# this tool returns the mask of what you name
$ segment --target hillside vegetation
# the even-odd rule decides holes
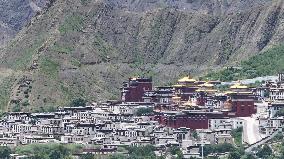
[[[275,75],[280,72],[284,71],[284,45],[279,45],[281,46],[275,46],[271,48],[259,55],[254,56],[242,62],[236,67],[229,67],[220,71],[214,72],[209,74],[204,77],[206,78],[215,80],[228,81],[252,78],[269,75]]]
[[[208,73],[249,58],[273,46],[283,43],[284,35],[282,23],[284,16],[284,5],[282,0],[248,0],[224,1],[214,0],[194,1],[182,0],[178,1],[166,0],[156,0],[152,1],[140,0],[129,1],[119,0],[52,0],[48,8],[37,15],[20,31],[12,42],[0,51],[0,68],[4,70],[11,70],[11,75],[3,81],[10,81],[0,95],[1,107],[8,110],[20,110],[29,111],[50,110],[62,105],[68,105],[72,101],[80,98],[89,101],[99,101],[109,99],[118,99],[121,83],[130,76],[152,76],[156,85],[166,84],[173,81],[177,78],[190,72],[197,76]]]

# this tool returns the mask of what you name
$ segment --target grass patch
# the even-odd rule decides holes
[[[30,65],[26,65],[32,62],[31,61],[33,56],[33,55],[37,53],[42,45],[44,41],[42,40],[36,40],[34,44],[31,46],[23,49],[23,53],[14,60],[13,63],[8,64],[12,66],[12,68],[23,70],[23,69],[27,69]]]
[[[28,145],[20,146],[16,147],[15,152],[16,153],[22,155],[31,155],[35,157],[33,158],[52,158],[56,156],[57,158],[61,158],[70,157],[72,153],[77,153],[84,147],[80,145],[70,144],[66,145],[54,144],[30,144]]]
[[[0,84],[0,108],[2,111],[5,110],[5,109],[8,105],[10,97],[10,94],[12,90],[12,88],[15,78],[14,76],[9,76],[3,79],[2,80]]]
[[[232,132],[231,133],[234,139],[235,144],[238,146],[242,146],[242,136],[243,128],[242,127],[232,130]]]
[[[47,76],[53,79],[56,79],[58,77],[59,69],[59,64],[56,62],[50,59],[46,58],[45,58],[41,60],[40,65],[40,71]]]
[[[72,52],[73,50],[74,52],[74,48],[67,46],[62,46],[58,44],[55,43],[51,49],[51,50],[59,53],[63,53],[68,54]]]
[[[72,65],[77,67],[81,67],[81,62],[79,60],[75,59],[71,59],[71,63]]]
[[[83,25],[84,20],[82,16],[78,14],[73,14],[68,16],[67,16],[64,21],[62,25],[59,26],[59,30],[62,35],[68,33],[68,32],[72,32],[76,31],[74,32],[80,31]]]
[[[206,75],[205,78],[207,78],[213,80],[229,81],[236,80],[240,79],[253,78],[261,76],[274,75],[284,70],[284,45],[279,45],[269,49],[261,54],[252,57],[247,60],[240,63],[239,67],[230,67],[217,72],[213,72]]]
[[[61,84],[60,82],[60,89],[64,99],[62,99],[61,105],[68,106],[70,106],[70,102],[73,102],[71,101],[77,98],[79,98],[82,96],[77,93],[73,91],[72,92],[73,88],[70,86],[66,85],[62,82]]]

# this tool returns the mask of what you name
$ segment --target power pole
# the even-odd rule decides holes
[[[201,153],[202,156],[202,159],[204,159],[204,134],[202,130],[201,135],[201,147],[202,153],[201,151],[202,155]]]

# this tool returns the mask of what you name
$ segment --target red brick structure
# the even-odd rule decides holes
[[[207,112],[195,111],[197,112],[191,111],[183,111],[183,113],[175,112],[160,112],[156,113],[155,119],[161,124],[170,127],[175,128],[184,127],[192,129],[208,129],[209,127],[209,119],[219,118],[223,118],[224,116],[222,112]]]
[[[129,78],[129,81],[123,83],[123,87],[121,89],[121,100],[124,102],[141,102],[143,101],[143,97],[145,92],[148,91],[152,90],[152,79],[150,78]]]
[[[247,94],[239,94],[235,93],[237,94],[230,94],[231,101],[232,105],[232,112],[235,112],[235,117],[247,117],[251,116],[251,115],[256,113],[256,110],[254,106],[254,99],[251,95]]]
[[[256,109],[254,105],[255,97],[252,92],[253,91],[250,91],[248,87],[239,83],[237,83],[229,88],[232,89],[226,93],[228,97],[228,99],[227,101],[230,107],[228,108],[226,108],[231,116],[240,117],[248,117],[256,113]]]

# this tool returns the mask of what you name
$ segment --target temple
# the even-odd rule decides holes
[[[215,119],[235,117],[248,117],[257,112],[254,106],[255,97],[250,88],[240,82],[237,82],[229,88],[226,92],[222,92],[217,88],[221,83],[217,81],[199,81],[189,75],[179,79],[175,85],[169,86],[161,86],[152,88],[152,79],[146,78],[130,78],[128,82],[125,82],[121,90],[121,98],[122,102],[139,102],[154,103],[155,120],[164,125],[175,128],[181,127],[185,127],[193,129],[204,129],[208,128],[208,123],[210,119]]]

